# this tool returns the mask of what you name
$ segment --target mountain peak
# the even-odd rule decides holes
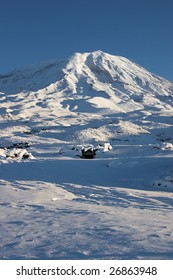
[[[67,60],[56,60],[35,65],[4,75],[0,77],[0,90],[2,97],[2,101],[4,98],[11,100],[10,94],[13,96],[13,103],[25,97],[23,104],[26,102],[26,96],[28,96],[29,102],[33,102],[33,97],[39,100],[36,104],[41,104],[35,109],[42,114],[42,107],[39,106],[44,103],[45,109],[53,106],[64,111],[64,114],[85,113],[97,113],[101,111],[106,114],[120,112],[124,113],[137,110],[143,110],[172,111],[172,104],[169,100],[173,93],[173,84],[166,80],[151,73],[140,66],[121,56],[114,56],[98,50],[97,51],[82,53],[76,53]],[[10,100],[6,109],[11,110],[13,106]],[[22,105],[20,100],[19,105],[19,110]]]

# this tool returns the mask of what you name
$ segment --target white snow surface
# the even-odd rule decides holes
[[[97,51],[90,53],[77,53],[67,60],[46,62],[36,65],[27,66],[0,76],[0,232],[1,236],[0,259],[173,259],[173,106],[173,84],[123,57],[109,55],[101,51]],[[82,159],[81,154],[82,147],[90,147],[97,152],[94,159]]]

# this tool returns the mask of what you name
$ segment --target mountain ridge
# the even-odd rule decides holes
[[[114,62],[113,63],[116,67],[112,70],[117,71],[116,75],[121,73],[124,65],[129,65],[129,68],[134,68],[138,71],[146,72],[149,77],[155,77],[159,80],[167,82],[165,83],[173,84],[167,80],[166,79],[156,75],[147,70],[138,64],[137,64],[122,56],[117,56],[111,55],[101,51],[96,51],[89,53],[89,52],[83,53],[76,53],[68,59],[60,60],[54,60],[42,62],[35,64],[25,66],[18,69],[13,70],[6,74],[1,74],[0,77],[0,82],[3,83],[3,80],[8,78],[13,77],[14,81],[13,80],[10,82],[15,82],[14,78],[16,75],[22,78],[26,75],[27,76],[29,76],[25,78],[33,77],[34,74],[40,73],[43,71],[47,71],[51,69],[52,68],[56,67],[55,71],[59,70],[59,66],[60,66],[63,73],[65,74],[67,70],[69,71],[73,69],[74,67],[69,68],[71,67],[69,66],[75,65],[77,70],[80,72],[81,68],[79,65],[81,66],[81,62],[83,65],[86,60],[88,60],[87,66],[88,64],[92,69],[92,66],[97,69],[101,68],[99,69],[106,70],[103,68],[104,62],[106,66],[106,68],[108,63],[105,63],[106,62],[108,61],[110,66],[112,66],[110,62]],[[56,79],[59,79],[58,75]]]
[[[0,76],[0,91],[10,93],[19,93],[22,91],[37,91],[45,88],[47,91],[52,92],[52,86],[55,91],[60,92],[63,90],[80,95],[83,81],[91,90],[95,90],[96,93],[103,90],[112,96],[112,94],[118,95],[120,93],[126,93],[130,94],[135,93],[139,95],[149,92],[154,92],[155,94],[168,95],[173,93],[173,84],[165,79],[151,73],[140,66],[123,57],[110,55],[100,51],[96,51],[91,53],[75,53],[69,60],[58,60],[47,63],[43,63],[26,67],[20,70],[13,71],[5,76],[3,75]]]
[[[0,118],[3,122],[5,119],[29,121],[31,126],[64,125],[71,126],[79,124],[87,124],[88,129],[93,127],[96,120],[107,119],[115,119],[120,121],[116,128],[121,127],[120,131],[132,131],[126,128],[131,124],[131,127],[139,126],[141,129],[135,128],[136,133],[148,133],[149,127],[146,129],[144,121],[155,122],[157,117],[161,123],[171,123],[169,119],[173,111],[173,84],[170,82],[149,72],[142,67],[121,56],[114,56],[100,51],[96,51],[91,53],[76,53],[70,58],[66,60],[59,60],[49,63],[42,63],[38,65],[27,67],[22,70],[15,71],[8,75],[0,78],[0,101],[2,105],[0,111]],[[79,126],[76,132],[74,131],[72,135],[78,139],[93,139],[94,132],[81,130],[81,126]],[[113,127],[110,133],[103,123],[97,131],[99,135],[98,139],[104,138],[108,140],[114,137]],[[127,121],[131,122],[127,126]]]

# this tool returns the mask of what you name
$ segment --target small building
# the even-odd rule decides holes
[[[82,158],[89,159],[91,159],[95,158],[96,154],[96,149],[94,149],[90,147],[88,148],[82,148]]]

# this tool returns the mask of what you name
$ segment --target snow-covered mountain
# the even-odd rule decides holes
[[[1,75],[0,80],[1,100],[4,101],[8,111],[21,115],[26,113],[25,106],[31,117],[33,112],[33,104],[38,115],[42,115],[43,108],[48,109],[49,108],[48,112],[55,114],[55,116],[59,116],[56,109],[61,110],[66,115],[66,110],[76,113],[98,113],[100,108],[106,110],[106,114],[119,112],[124,113],[138,110],[167,111],[172,111],[172,102],[173,84],[147,71],[143,68],[125,58],[114,56],[99,51],[91,53],[76,54],[68,60],[64,61],[55,61],[48,63],[44,63],[27,67],[10,73],[6,75]]]
[[[146,120],[160,116],[172,116],[173,108],[173,84],[168,81],[149,72],[125,58],[113,56],[99,51],[91,53],[76,53],[70,60],[60,61],[55,61],[26,67],[8,74],[0,76],[0,92],[2,105],[0,119],[9,118],[17,120],[29,121],[40,126],[53,125],[70,125],[77,124],[84,125],[89,122],[90,133],[96,119],[103,121],[97,131],[102,136],[97,140],[102,140],[103,135],[101,131],[106,129],[108,135],[107,140],[115,134],[115,128],[112,134],[103,124],[104,119],[108,119],[111,121],[116,121],[118,129],[124,130],[124,126],[131,133],[133,129],[139,131],[145,131]],[[86,134],[86,127],[79,130],[79,139],[84,134],[84,142],[91,133]],[[141,125],[138,129],[136,125]],[[68,116],[68,122],[65,121]],[[134,121],[129,123],[133,119]]]
[[[2,216],[1,229],[1,235],[4,239],[0,248],[0,258],[85,258],[172,258],[171,245],[173,241],[172,236],[173,230],[171,220],[173,209],[173,87],[172,83],[151,73],[140,66],[123,57],[113,56],[100,51],[89,53],[77,53],[68,60],[54,61],[24,67],[4,75],[0,75],[0,191],[2,200],[0,204]],[[96,151],[95,159],[83,159],[81,149]],[[153,211],[159,211],[159,218],[153,217]],[[73,228],[69,227],[67,220],[73,223]],[[36,226],[39,221],[41,230]],[[21,235],[17,234],[19,227]],[[55,228],[59,236],[55,235]],[[141,214],[144,222],[141,222]],[[66,224],[63,217],[66,216]],[[8,222],[8,228],[4,226]]]

